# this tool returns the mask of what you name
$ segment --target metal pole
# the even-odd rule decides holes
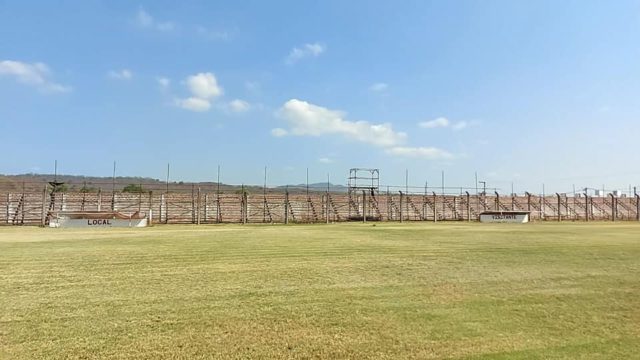
[[[542,203],[541,210],[544,218],[545,216],[546,218],[546,208],[545,189],[545,185],[543,182],[542,187]]]
[[[200,225],[201,223],[201,216],[200,212],[201,202],[201,189],[202,188],[198,187],[197,192],[196,211],[196,221],[197,225]]]
[[[113,168],[112,185],[112,193],[115,193],[115,185],[116,167],[116,161],[114,161],[113,164]]]
[[[330,191],[330,175],[331,174],[327,173],[327,193],[331,192]]]
[[[195,191],[195,184],[192,183],[192,192],[191,205],[192,224],[195,224],[196,222],[196,210]]]
[[[45,184],[42,196],[42,202],[41,221],[41,226],[43,226],[43,228],[46,224],[46,196],[47,188]]]
[[[427,217],[427,201],[428,183],[426,180],[425,183],[424,193],[423,200],[423,220],[426,221]]]
[[[589,220],[589,198],[588,193],[585,188],[585,221],[588,222]]]
[[[576,206],[576,186],[574,183],[573,188],[573,216],[574,220],[578,220],[578,210]]]
[[[170,192],[169,191],[169,185],[170,167],[170,163],[167,164],[166,182],[166,193]]]
[[[244,184],[242,184],[241,191],[242,189],[241,208],[241,212],[242,224],[246,224],[246,193],[244,189]]]
[[[612,221],[616,221],[616,204],[615,200],[616,200],[613,194],[610,194],[611,200],[611,211]]]
[[[220,165],[218,165],[217,168],[217,191],[218,197],[219,199],[220,189]]]
[[[366,194],[366,190],[362,190],[363,198],[363,223],[366,223],[367,209],[366,204],[367,199]]]
[[[220,223],[222,218],[221,216],[220,195],[220,165],[218,165],[217,168],[217,176],[216,205],[216,222]]]
[[[477,170],[475,173],[475,185],[476,195],[478,195],[478,181]]]
[[[407,197],[409,193],[408,188],[408,169],[405,169],[405,195],[407,195]],[[405,202],[406,209],[405,213],[408,214],[409,214],[409,203],[408,198]]]
[[[470,195],[468,191],[465,191],[466,195],[467,209],[467,219],[469,223],[471,220],[471,214]]]
[[[330,193],[329,195],[330,189],[330,175],[331,174],[327,173],[327,189],[325,201],[325,208],[326,214],[325,212],[326,220],[326,224],[329,224],[330,220],[330,212],[329,214],[330,208]]]
[[[400,213],[400,221],[402,224],[403,220],[403,195],[402,191],[399,191],[400,195],[400,205],[399,209]]]
[[[437,206],[437,196],[434,190],[433,193],[433,199],[434,217],[434,222],[437,222],[437,213],[438,215]]]
[[[289,222],[289,199],[288,186],[285,191],[285,195],[284,212],[284,220],[285,224],[288,224]]]
[[[408,193],[408,169],[405,169],[405,193],[409,194]]]

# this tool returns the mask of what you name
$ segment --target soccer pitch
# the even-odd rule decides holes
[[[95,230],[0,227],[0,359],[112,358],[123,359],[271,358],[491,358],[607,358],[612,359],[637,358],[640,353],[640,223],[540,223],[520,225],[465,223],[345,223],[332,225],[267,225],[157,226],[152,228]]]

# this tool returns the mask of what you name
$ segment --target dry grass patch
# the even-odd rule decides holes
[[[0,227],[0,358],[19,359],[105,358],[128,359],[167,358],[506,358],[632,358],[640,352],[640,228],[639,224],[556,224],[500,225],[449,223],[379,223],[374,226],[361,224],[266,226],[160,226],[146,229],[78,230]]]

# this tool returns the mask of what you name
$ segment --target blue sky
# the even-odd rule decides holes
[[[0,128],[1,173],[51,172],[56,158],[62,173],[109,176],[115,159],[120,175],[164,177],[167,162],[171,162],[172,178],[188,181],[215,180],[217,164],[222,165],[224,182],[261,184],[264,166],[268,167],[270,184],[303,183],[307,166],[312,181],[324,181],[329,172],[334,183],[344,183],[351,167],[380,167],[383,184],[403,184],[406,168],[412,185],[439,184],[442,170],[449,186],[473,186],[476,170],[480,179],[507,192],[514,181],[517,191],[540,191],[544,182],[548,191],[569,191],[574,185],[627,189],[629,185],[640,185],[637,151],[640,105],[640,1],[563,1],[272,1],[213,2],[209,1],[70,1],[64,2],[0,1]]]

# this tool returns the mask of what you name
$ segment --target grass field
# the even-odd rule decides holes
[[[83,230],[0,227],[0,359],[112,358],[125,359],[268,358],[458,358],[503,359],[605,358],[614,359],[640,358],[640,223],[598,224],[554,224],[499,225],[451,223],[380,223],[376,224],[282,225],[161,226],[144,229]]]

